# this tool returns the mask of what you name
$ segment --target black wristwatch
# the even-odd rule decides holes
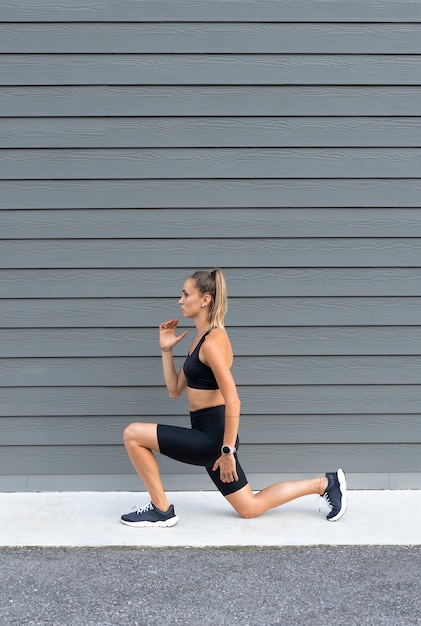
[[[224,454],[233,454],[236,452],[236,448],[234,447],[231,448],[231,447],[227,445],[223,445],[221,449],[221,453]]]

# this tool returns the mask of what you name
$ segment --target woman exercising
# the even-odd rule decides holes
[[[136,527],[167,527],[175,525],[178,520],[173,505],[167,501],[154,451],[179,461],[205,467],[215,485],[240,516],[250,518],[302,496],[318,493],[326,499],[331,509],[326,519],[337,522],[344,514],[347,506],[346,479],[343,470],[328,472],[324,476],[297,481],[276,483],[255,494],[248,483],[237,456],[239,445],[238,433],[240,417],[240,401],[232,374],[233,350],[224,326],[224,319],[227,308],[227,294],[225,278],[219,268],[212,271],[197,271],[185,282],[179,302],[183,316],[193,320],[198,332],[181,369],[176,372],[171,349],[189,333],[176,334],[178,319],[172,319],[159,325],[164,379],[170,398],[178,398],[186,389],[190,410],[191,428],[149,423],[132,423],[124,430],[124,443],[131,462],[145,485],[151,500],[149,504],[121,517],[121,522]]]

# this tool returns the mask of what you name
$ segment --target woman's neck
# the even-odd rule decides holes
[[[208,323],[205,325],[196,325],[197,333],[196,340],[201,338],[209,329],[210,331],[211,326],[208,325]]]

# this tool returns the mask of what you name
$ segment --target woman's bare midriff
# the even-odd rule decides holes
[[[224,398],[220,390],[210,390],[196,389],[187,387],[187,395],[190,411],[197,411],[203,409],[221,405],[225,404]]]

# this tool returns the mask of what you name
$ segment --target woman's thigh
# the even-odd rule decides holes
[[[219,457],[221,442],[196,429],[161,424],[145,423],[132,423],[127,426],[124,432],[124,442],[126,447],[132,445],[144,447],[158,452],[173,459],[186,463],[202,466],[211,465]]]
[[[240,516],[246,518],[253,518],[262,513],[264,509],[260,506],[249,484],[246,484],[243,488],[233,493],[225,495],[226,499]]]
[[[130,423],[124,431],[124,442],[126,446],[133,444],[159,452],[159,446],[157,434],[157,424],[151,423]]]
[[[220,471],[218,467],[214,472],[213,467],[206,467],[207,472],[211,479],[222,495],[226,497],[232,494],[237,493],[243,489],[248,483],[246,476],[238,460],[237,454],[235,454],[236,466],[237,476],[238,474],[238,480],[236,481],[226,483],[221,480],[220,475]]]
[[[159,424],[157,430],[157,434],[159,449],[162,454],[176,460],[189,464],[200,466],[208,466],[213,464],[219,456],[222,438],[222,433],[219,438],[210,437],[199,429],[193,429],[182,427]]]

